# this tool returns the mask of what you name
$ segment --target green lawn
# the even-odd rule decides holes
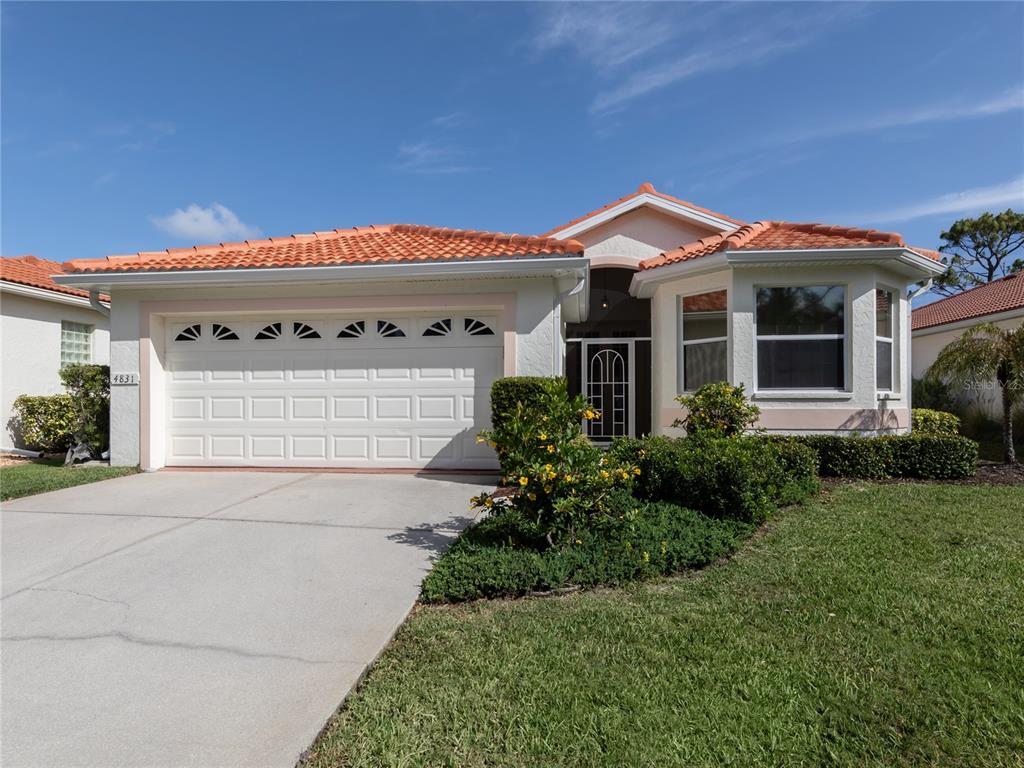
[[[834,487],[810,504],[786,512],[728,562],[694,574],[620,590],[604,590],[557,597],[417,609],[370,675],[310,751],[309,766],[988,766],[1024,766],[1024,489],[1017,487],[858,483]]]
[[[0,467],[0,500],[7,500],[136,473],[139,469],[132,467],[83,466],[63,467],[63,459],[56,458],[38,460]]]

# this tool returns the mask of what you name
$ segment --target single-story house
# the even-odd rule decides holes
[[[1,450],[24,449],[14,425],[13,401],[20,395],[45,395],[64,392],[58,375],[60,368],[67,363],[109,363],[109,326],[107,296],[98,296],[92,302],[88,291],[57,284],[50,275],[62,273],[67,265],[30,256],[0,258],[0,325],[2,329],[1,365],[3,425]]]
[[[1024,272],[1020,272],[914,309],[912,317],[912,376],[921,379],[943,348],[959,337],[968,329],[982,323],[992,323],[1003,329],[1019,327],[1024,321]],[[960,393],[960,406],[966,408],[978,406],[995,419],[1002,419],[1001,396],[996,381],[992,380],[988,386]]]
[[[716,379],[742,383],[762,410],[762,426],[779,432],[901,432],[909,429],[909,306],[905,288],[942,271],[936,252],[909,247],[898,235],[870,230],[766,221],[749,224],[662,193],[645,183],[637,191],[537,237],[406,225],[373,226],[71,262],[60,283],[112,296],[112,461],[152,469],[167,466],[287,466],[493,468],[494,455],[474,437],[488,422],[488,389],[496,378],[513,375],[566,375],[575,390],[586,393],[603,415],[587,427],[596,441],[623,435],[673,432],[677,395]]]

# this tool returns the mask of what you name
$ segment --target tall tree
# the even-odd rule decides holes
[[[1004,460],[1011,464],[1016,463],[1012,422],[1012,412],[1015,405],[1024,400],[1024,325],[1005,330],[992,323],[983,323],[969,329],[943,349],[928,370],[927,375],[950,380],[966,388],[987,387],[994,378],[1000,390],[1003,415],[1003,434]]]
[[[952,295],[1024,269],[1024,258],[1013,258],[1013,254],[1024,246],[1024,214],[1009,209],[1002,213],[985,213],[975,219],[959,219],[948,230],[941,233],[941,238],[946,242],[938,249],[949,256],[948,269],[935,280],[933,291],[945,295]]]

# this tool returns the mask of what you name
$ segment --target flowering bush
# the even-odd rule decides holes
[[[692,395],[680,395],[676,399],[687,411],[686,418],[674,421],[673,426],[685,428],[689,437],[729,437],[741,434],[755,426],[761,410],[748,401],[745,395],[743,385],[736,386],[723,382],[705,384]]]
[[[534,521],[550,545],[558,539],[571,540],[577,530],[599,525],[606,519],[608,494],[617,487],[629,487],[634,476],[641,472],[637,466],[615,460],[596,447],[582,434],[582,421],[598,418],[600,414],[592,408],[582,396],[568,397],[565,379],[552,379],[544,383],[544,390],[531,408],[519,403],[494,429],[480,433],[477,441],[489,443],[497,452],[503,470],[502,488],[493,493],[484,493],[472,499],[473,506],[490,511],[516,509],[526,520]]]

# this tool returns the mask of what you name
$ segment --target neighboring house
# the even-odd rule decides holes
[[[624,434],[672,433],[677,394],[716,379],[743,383],[762,410],[761,425],[783,432],[899,432],[909,429],[909,310],[906,287],[943,271],[936,253],[909,247],[896,235],[859,229],[764,222],[749,225],[664,194],[645,184],[636,192],[539,237],[401,225],[377,226],[72,262],[60,283],[113,295],[112,460],[149,469],[177,465],[493,468],[494,455],[474,438],[489,420],[489,384],[499,376],[567,374],[573,389],[586,392],[603,414],[588,427],[596,440]]]
[[[1003,329],[1018,327],[1024,322],[1024,271],[937,301],[914,310],[912,329],[912,372],[914,378],[922,378],[941,350],[971,327],[984,323],[992,323]],[[993,418],[1002,419],[1002,404],[998,386],[993,379],[988,385],[961,394],[961,406],[978,405]]]
[[[0,376],[2,381],[3,433],[1,448],[21,448],[17,434],[12,432],[13,402],[20,394],[43,395],[64,392],[58,373],[61,366],[68,363],[107,363],[109,359],[109,324],[106,305],[101,311],[90,305],[89,292],[56,284],[50,276],[62,272],[66,265],[29,256],[0,258],[0,322],[2,337]]]

